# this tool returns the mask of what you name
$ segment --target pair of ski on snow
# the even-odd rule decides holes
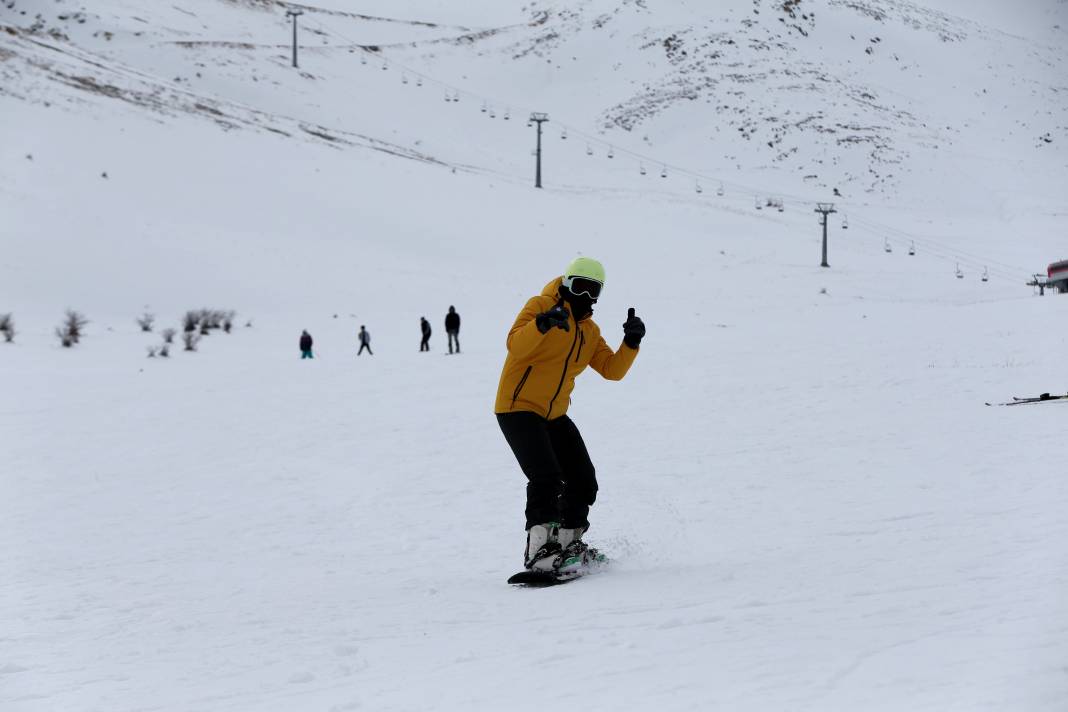
[[[1013,397],[1013,401],[1001,403],[992,403],[988,402],[984,405],[991,406],[995,405],[1002,406],[1009,406],[1029,404],[1039,403],[1048,401],[1063,400],[1068,400],[1068,394],[1060,395],[1052,395],[1049,393],[1044,393],[1039,396],[1022,398],[1018,397]]]

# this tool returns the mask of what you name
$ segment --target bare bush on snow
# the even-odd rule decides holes
[[[64,320],[55,330],[55,334],[63,347],[69,348],[75,344],[79,343],[85,326],[89,323],[87,318],[81,313],[71,309],[67,309]]]
[[[12,313],[5,313],[0,315],[0,334],[3,334],[5,343],[12,343],[16,332],[14,325]]]

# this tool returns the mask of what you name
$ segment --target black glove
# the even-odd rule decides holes
[[[547,333],[553,327],[561,328],[565,331],[569,331],[569,312],[563,306],[558,304],[551,309],[547,311],[537,315],[535,320],[538,330],[543,334]]]
[[[627,321],[623,324],[624,332],[624,343],[629,347],[633,349],[637,349],[646,332],[646,328],[642,320],[635,315],[635,310],[632,306],[628,311]]]

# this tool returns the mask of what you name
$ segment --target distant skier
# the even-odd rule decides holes
[[[357,356],[361,355],[365,348],[369,354],[373,356],[373,352],[370,347],[371,339],[369,332],[367,332],[364,325],[361,325],[360,330],[358,333],[358,338],[360,345]]]
[[[460,328],[460,316],[455,310],[455,306],[450,306],[449,311],[445,318],[445,327],[448,337],[448,343],[449,353],[453,354],[453,345],[455,341],[455,352],[460,353],[460,347],[458,339],[458,335]]]
[[[624,326],[623,345],[615,352],[607,345],[591,315],[606,279],[602,264],[584,256],[572,261],[562,276],[553,280],[536,296],[527,301],[507,336],[507,352],[494,408],[501,429],[528,480],[526,506],[527,540],[524,559],[525,568],[539,571],[566,570],[596,559],[599,554],[580,539],[589,527],[588,514],[598,489],[593,465],[579,431],[566,413],[576,378],[588,365],[609,380],[622,380],[635,359],[646,328],[631,308]]]
[[[301,351],[301,359],[312,359],[313,357],[312,347],[313,343],[313,339],[307,330],[303,330],[299,342],[299,347]]]
[[[420,321],[422,337],[420,348],[421,352],[430,350],[429,345],[429,340],[432,332],[430,324],[425,317],[421,317]]]

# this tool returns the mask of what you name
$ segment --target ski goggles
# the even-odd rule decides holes
[[[589,278],[577,276],[564,276],[562,283],[571,293],[577,296],[585,295],[595,301],[599,298],[603,286],[601,282]]]

